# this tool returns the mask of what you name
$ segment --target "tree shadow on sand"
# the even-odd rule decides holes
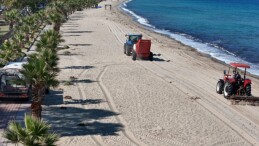
[[[76,23],[67,23],[63,25],[62,24],[62,28],[71,27],[75,28],[80,26]],[[62,30],[63,33],[65,30]]]
[[[100,122],[100,120],[108,118],[114,116],[118,116],[119,114],[112,111],[101,109],[87,109],[76,107],[70,107],[72,103],[73,106],[77,104],[81,106],[85,104],[98,104],[105,101],[101,99],[90,99],[82,100],[72,99],[68,100],[70,105],[63,104],[63,91],[57,90],[59,91],[50,91],[51,94],[45,97],[43,110],[42,115],[44,120],[48,121],[52,125],[52,129],[58,134],[62,136],[72,136],[95,135],[107,136],[112,135],[118,135],[118,132],[123,130],[124,126],[122,124],[116,123]]]
[[[90,69],[95,67],[93,66],[66,66],[68,67],[60,68],[61,69]]]
[[[84,79],[78,80],[78,79],[73,82],[78,83],[91,83],[98,82],[93,80],[88,79]]]
[[[62,31],[74,31],[78,29],[75,29],[71,28],[67,28],[64,30]],[[63,34],[63,36],[64,36],[64,35]]]
[[[66,100],[65,104],[79,104],[86,105],[95,104],[99,104],[103,102],[107,102],[101,99],[85,99],[87,100],[79,99],[72,99],[67,101]]]
[[[69,22],[68,22],[63,25],[62,26],[62,27],[71,26],[76,26],[74,25],[79,26],[77,23]]]
[[[80,35],[63,35],[64,37],[68,37],[77,36],[82,36]]]
[[[51,105],[59,105],[63,104],[63,91],[59,90],[55,91],[57,90],[51,90],[49,95],[45,96],[44,101],[44,105],[50,106]]]
[[[92,33],[94,31],[65,31],[67,32],[63,32],[66,33]]]
[[[100,109],[87,109],[72,107],[68,107],[65,109],[61,109],[57,107],[49,107],[46,109],[44,109],[43,116],[44,119],[49,119],[49,123],[52,124],[52,127],[54,131],[62,136],[72,136],[93,135],[99,135],[103,136],[114,135],[118,135],[118,132],[123,130],[124,126],[122,124],[116,123],[106,123],[100,122],[97,120],[105,119],[112,116],[118,116],[118,114],[112,111]]]
[[[69,20],[72,20],[74,18],[85,18],[85,15],[80,15],[76,16],[72,16],[74,17]]]
[[[76,46],[91,46],[93,44],[69,44],[67,45]]]
[[[98,82],[93,80],[87,79],[79,79],[81,80],[75,79],[71,79],[69,80],[61,80],[59,81],[60,83],[66,85],[64,86],[75,85],[76,83],[80,83],[87,84],[96,82]]]
[[[65,52],[61,53],[58,53],[58,55],[67,56],[84,56],[82,54],[72,53],[68,52],[70,53],[66,53]]]
[[[68,19],[71,21],[83,20],[79,18],[80,19]]]

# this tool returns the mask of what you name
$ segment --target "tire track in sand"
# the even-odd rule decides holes
[[[100,73],[97,78],[97,82],[107,101],[108,105],[111,110],[112,111],[118,113],[118,112],[116,109],[116,107],[111,100],[110,94],[108,90],[105,85],[104,86],[101,80],[102,77],[105,73],[109,65],[119,65],[117,64],[112,64],[104,66],[104,67]],[[128,141],[121,139],[117,137],[116,138],[111,136],[108,137],[112,139],[116,142],[124,144],[131,146],[144,146],[146,145],[138,141],[130,131],[125,129],[122,130],[123,135],[128,139]],[[90,136],[93,140],[98,146],[102,146],[106,145],[104,142],[104,141],[101,136]],[[85,95],[83,91],[83,87],[77,82],[74,84],[76,84],[81,101],[82,100],[84,100]],[[117,121],[125,126],[126,124],[125,120],[119,115],[114,117]],[[80,73],[79,73],[78,77],[82,77],[82,75],[87,73],[88,71],[89,70],[85,70]],[[85,108],[85,105],[81,104],[81,108]],[[100,64],[99,62],[98,64]],[[121,117],[118,117],[119,116]]]
[[[107,66],[104,66],[102,71],[100,73],[97,78],[97,82],[105,97],[108,102],[109,108],[113,111],[117,113],[119,113],[119,112],[116,108],[116,106],[111,96],[109,91],[103,83],[102,78],[105,73],[110,65],[105,65]],[[135,137],[127,128],[127,123],[123,118],[121,115],[119,115],[115,117],[118,122],[123,124],[125,127],[122,131],[123,134],[133,143],[138,146],[145,146],[147,145],[142,142],[141,142],[137,139]],[[113,65],[115,65],[114,63]]]
[[[96,136],[90,135],[90,138],[99,146],[101,146],[105,145],[102,140],[101,136]],[[82,88],[80,84],[79,85],[77,79],[75,83],[76,86],[81,100],[84,100],[83,96],[84,98],[85,96],[83,91],[82,93]],[[90,70],[84,69],[86,70],[81,71],[78,76],[78,78],[82,76],[84,74]],[[78,58],[76,58],[72,57],[74,58],[70,58],[74,60],[74,63],[75,61],[77,65],[79,61],[80,62]],[[83,109],[86,109],[84,104],[80,104]]]

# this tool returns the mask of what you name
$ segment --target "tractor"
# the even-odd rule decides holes
[[[151,40],[146,40],[140,39],[134,46],[132,52],[132,60],[134,60],[134,61],[138,58],[143,59],[147,59],[151,61],[153,61],[153,53],[150,51],[151,47]]]
[[[244,97],[248,97],[252,96],[251,93],[251,80],[247,78],[246,77],[246,69],[249,68],[250,68],[250,66],[246,64],[236,63],[230,63],[230,66],[227,73],[225,69],[223,79],[219,79],[216,86],[216,92],[219,94],[223,94],[226,99],[238,99]],[[243,78],[239,73],[238,68],[244,68],[244,73]],[[233,75],[230,75],[230,71],[232,70],[233,71]]]
[[[142,39],[142,34],[127,34],[125,35],[126,37],[127,38],[125,43],[124,44],[124,54],[127,54],[125,55],[130,56],[132,53],[133,48],[134,44],[135,44],[139,41],[138,40]]]

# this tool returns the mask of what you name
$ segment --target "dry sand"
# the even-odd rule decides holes
[[[106,1],[101,3],[102,8],[79,11],[70,16],[70,20],[63,25],[61,32],[70,48],[59,52],[61,73],[58,80],[67,81],[72,76],[77,78],[72,86],[59,85],[61,89],[52,91],[50,95],[46,97],[43,115],[44,119],[51,123],[55,131],[62,135],[58,144],[62,146],[169,146],[175,145],[188,146],[201,145],[210,146],[215,145],[236,146],[259,145],[259,107],[245,104],[235,106],[214,91],[218,79],[222,77],[225,66],[202,54],[198,53],[193,49],[166,37],[144,29],[116,9],[111,10],[104,10],[104,4],[111,3],[114,9],[119,1]],[[156,54],[161,54],[161,56],[156,56],[153,62],[140,60],[134,61],[123,53],[123,45],[126,33],[142,33],[146,39],[152,39],[152,51]],[[253,82],[252,89],[254,95],[259,96],[259,80],[251,77]],[[71,96],[73,99],[64,99],[65,96]],[[70,51],[71,55],[66,55],[65,51]]]

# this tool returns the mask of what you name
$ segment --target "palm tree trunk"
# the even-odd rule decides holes
[[[41,104],[42,106],[43,94],[43,89],[45,89],[41,86],[39,85],[35,87],[34,87],[32,91],[32,98],[31,111],[32,117],[33,117],[40,120],[41,118],[42,108]]]
[[[28,42],[29,42],[30,38],[30,36],[27,32],[25,36],[25,41]]]
[[[42,107],[41,104],[42,104],[41,101],[36,102],[38,101],[33,101],[31,105],[31,113],[33,118],[38,119],[40,120],[41,118]]]
[[[54,25],[54,29],[57,33],[58,32],[60,31],[60,27],[61,25],[57,23],[57,24]]]
[[[13,28],[13,22],[10,22],[9,25],[9,30],[12,30]]]

